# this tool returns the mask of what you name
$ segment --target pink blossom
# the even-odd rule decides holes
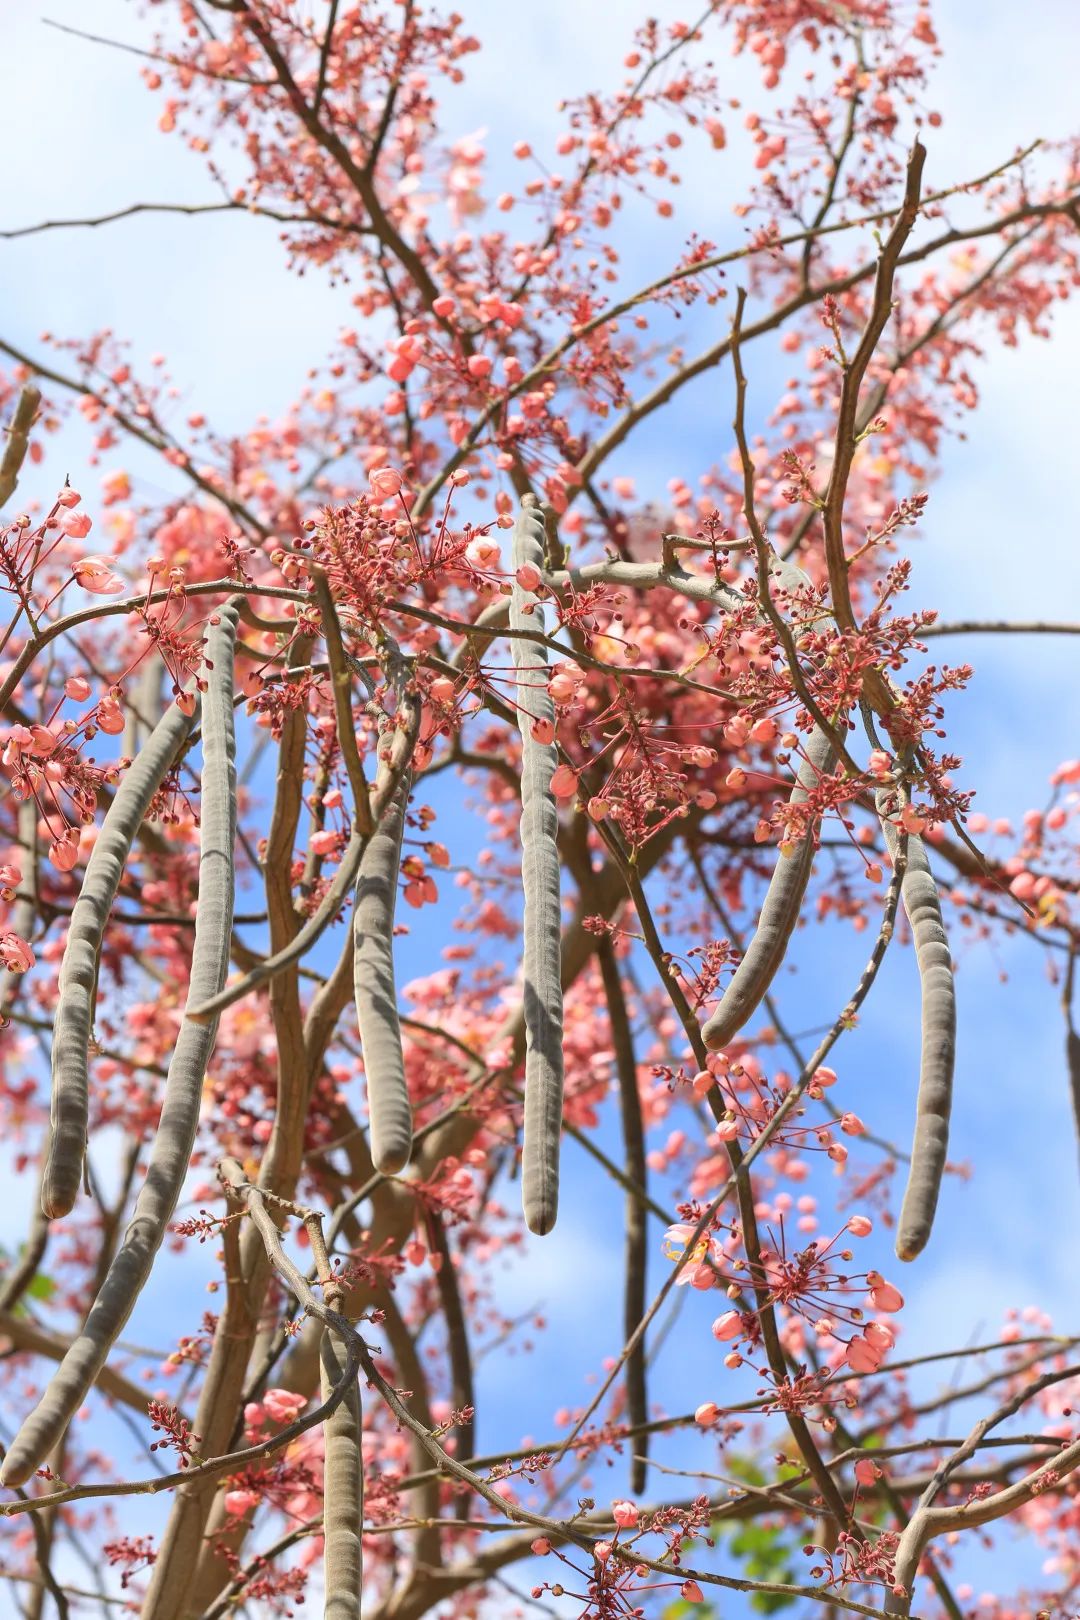
[[[0,959],[7,970],[19,974],[24,973],[34,966],[35,957],[31,947],[14,932],[7,932],[0,936]]]
[[[70,841],[65,839],[52,842],[49,848],[49,856],[52,863],[59,871],[71,871],[78,862],[79,851],[77,841]]]
[[[553,772],[551,780],[551,788],[554,795],[561,799],[569,799],[576,795],[578,784],[578,778],[572,768],[564,764],[559,764]]]
[[[702,1428],[707,1428],[713,1426],[720,1416],[720,1408],[715,1402],[706,1402],[699,1405],[696,1409],[694,1415],[695,1422]]]
[[[530,1550],[537,1556],[546,1556],[551,1550],[551,1544],[548,1538],[540,1536],[536,1538],[531,1544]]]
[[[555,727],[551,720],[544,718],[537,718],[532,720],[530,730],[534,741],[541,745],[549,745],[553,743],[555,738]]]
[[[267,1391],[262,1400],[262,1404],[271,1419],[280,1424],[292,1423],[306,1407],[307,1401],[303,1395],[281,1388],[275,1388]]]
[[[400,472],[390,467],[381,467],[369,472],[369,487],[372,497],[377,501],[382,502],[393,498],[401,490],[403,481]]]
[[[896,1312],[903,1308],[904,1298],[895,1287],[884,1280],[880,1273],[871,1270],[867,1275],[867,1280],[870,1290],[870,1299],[873,1309],[889,1313]]]
[[[98,706],[95,718],[95,722],[100,729],[108,734],[119,735],[125,728],[125,717],[115,698],[107,697],[102,699]]]
[[[538,568],[532,564],[524,564],[516,570],[515,577],[517,582],[523,590],[534,592],[538,590],[542,583],[542,576]]]
[[[847,1135],[858,1136],[865,1134],[866,1128],[860,1117],[851,1112],[846,1112],[840,1118],[839,1125],[842,1132]]]
[[[488,570],[497,567],[501,559],[500,547],[496,541],[490,538],[482,537],[470,542],[465,550],[465,557],[472,566],[480,570]]]
[[[685,1601],[693,1603],[700,1603],[704,1601],[704,1596],[700,1587],[696,1581],[689,1579],[681,1583],[680,1594]]]
[[[666,1230],[663,1242],[664,1257],[673,1262],[681,1261],[689,1246],[690,1253],[676,1280],[676,1286],[690,1285],[699,1288],[709,1288],[716,1284],[716,1270],[723,1258],[722,1248],[715,1238],[702,1234],[695,1237],[695,1228],[687,1223],[676,1223]]]
[[[729,1310],[717,1318],[712,1325],[712,1334],[719,1341],[724,1342],[740,1337],[743,1330],[741,1313],[735,1310]]]
[[[242,1516],[256,1508],[259,1504],[260,1498],[254,1491],[242,1489],[235,1489],[225,1493],[224,1500],[225,1511],[231,1515]]]
[[[855,1373],[872,1373],[878,1370],[882,1358],[880,1353],[862,1336],[856,1336],[848,1344],[845,1359]]]
[[[67,509],[71,509],[77,506],[81,499],[80,492],[66,485],[57,498],[57,503],[61,506]]]
[[[60,528],[69,537],[73,539],[82,539],[88,534],[92,526],[92,521],[87,513],[68,509],[60,519]]]
[[[73,572],[77,581],[82,588],[94,594],[121,594],[125,589],[125,583],[112,569],[111,565],[107,559],[99,556],[91,556],[82,559],[74,565]]]
[[[64,689],[67,697],[73,701],[82,702],[89,697],[91,689],[90,684],[83,676],[72,676],[67,679]]]
[[[633,1528],[637,1525],[639,1513],[637,1506],[633,1501],[622,1499],[613,1503],[612,1515],[616,1524],[623,1529]]]
[[[870,1459],[861,1459],[855,1463],[854,1472],[859,1485],[870,1486],[881,1474],[882,1470]]]
[[[612,1549],[611,1543],[606,1541],[600,1541],[594,1544],[594,1555],[597,1561],[603,1564],[609,1560]]]
[[[851,1216],[847,1224],[847,1229],[855,1236],[860,1238],[869,1235],[873,1228],[873,1224],[869,1217],[861,1215]]]

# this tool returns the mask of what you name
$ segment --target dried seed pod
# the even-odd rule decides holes
[[[517,677],[517,705],[522,747],[522,796],[521,831],[524,902],[524,1016],[526,1035],[523,1177],[523,1205],[527,1226],[540,1235],[553,1229],[557,1213],[563,1088],[560,865],[557,843],[558,819],[550,782],[557,760],[556,748],[533,735],[536,722],[554,724],[554,706],[547,688],[548,665],[545,647],[516,637],[511,642]],[[544,521],[533,497],[526,497],[512,537],[514,572],[526,566],[544,569]],[[511,629],[543,632],[543,609],[536,595],[515,580],[510,607]]]
[[[325,1597],[324,1620],[359,1620],[361,1609],[362,1575],[363,1470],[362,1461],[362,1421],[358,1381],[354,1379],[351,1387],[324,1424],[324,1504],[323,1509]],[[320,1345],[322,1398],[326,1400],[345,1372],[345,1357],[342,1347],[329,1329],[323,1331]]]
[[[412,1143],[412,1112],[405,1076],[394,972],[393,931],[402,838],[411,777],[406,771],[381,822],[365,848],[357,879],[354,918],[354,996],[368,1090],[372,1162],[382,1174],[397,1174],[409,1160]]]
[[[34,384],[25,384],[22,389],[7,434],[7,441],[0,463],[0,507],[4,506],[14,493],[17,486],[18,476],[29,447],[29,435],[41,401],[40,390]]]
[[[136,834],[152,801],[195,721],[173,702],[158,723],[123,778],[108,809],[86,867],[82,887],[74,907],[59,976],[52,1048],[51,1132],[48,1159],[42,1181],[41,1208],[47,1219],[63,1216],[73,1208],[81,1185],[87,1137],[88,1105],[88,1066],[100,952],[111,908]]]
[[[956,998],[952,963],[937,889],[921,838],[912,835],[907,838],[906,867],[900,892],[913,934],[921,986],[921,1065],[911,1162],[897,1230],[895,1252],[902,1261],[912,1261],[924,1248],[930,1235],[947,1157],[956,1039]],[[887,847],[894,856],[901,838],[895,825],[888,817],[896,797],[887,790],[881,790],[875,797]]]
[[[88,1316],[37,1405],[15,1435],[0,1473],[0,1483],[13,1487],[25,1483],[43,1462],[85,1399],[146,1282],[180,1194],[194,1145],[206,1068],[216,1042],[217,1020],[202,1026],[184,1018],[169,1067],[160,1121],[133,1216]],[[208,689],[203,700],[203,759],[198,903],[188,998],[189,1005],[206,999],[223,985],[229,960],[234,898],[234,846],[236,826],[236,792],[233,673],[237,610],[231,603],[216,615],[207,643]]]
[[[754,934],[737,969],[702,1032],[706,1047],[719,1051],[742,1029],[767,993],[785,955],[799,915],[813,865],[815,850],[814,830],[809,828],[791,856],[779,856],[767,889]],[[830,770],[834,758],[830,741],[817,726],[810,734],[789,803],[803,803],[822,775]]]

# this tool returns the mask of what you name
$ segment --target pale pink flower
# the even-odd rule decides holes
[[[472,566],[480,570],[487,570],[497,567],[501,558],[500,547],[494,539],[481,537],[470,542],[465,550],[465,557]]]
[[[855,1373],[872,1373],[878,1370],[882,1359],[880,1354],[863,1336],[856,1336],[848,1344],[845,1359]]]
[[[847,1228],[855,1236],[860,1238],[869,1235],[873,1228],[873,1224],[869,1217],[861,1215],[851,1216],[847,1224]]]
[[[551,1544],[547,1537],[538,1537],[531,1544],[530,1550],[537,1556],[545,1556],[551,1551]]]
[[[881,1469],[870,1459],[861,1459],[855,1463],[854,1472],[859,1485],[870,1486],[881,1474]]]
[[[285,1424],[293,1422],[305,1408],[307,1401],[304,1396],[292,1391],[281,1388],[275,1388],[266,1392],[262,1399],[263,1408],[276,1423]]]
[[[638,1507],[632,1500],[620,1499],[613,1503],[612,1515],[616,1524],[622,1529],[634,1528],[638,1521]]]
[[[71,509],[77,506],[81,499],[80,492],[66,485],[57,498],[58,504],[67,509]]]
[[[578,779],[572,768],[564,764],[560,764],[552,774],[551,783],[552,792],[557,798],[566,799],[574,797],[577,791]]]
[[[369,473],[369,486],[372,496],[379,502],[388,500],[400,492],[403,482],[401,474],[395,469],[388,467],[381,467]]]
[[[688,1578],[680,1587],[681,1596],[685,1601],[693,1603],[700,1603],[704,1601],[704,1596],[700,1587],[696,1581]]]
[[[95,721],[99,729],[111,735],[119,735],[125,728],[125,718],[123,712],[115,699],[108,697],[102,699],[98,706]]]
[[[873,1309],[889,1313],[896,1312],[903,1308],[904,1298],[896,1288],[890,1284],[877,1271],[871,1271],[866,1274],[870,1292],[870,1300]]]
[[[551,720],[544,718],[537,718],[532,720],[530,728],[533,739],[540,745],[549,745],[553,743],[555,738],[555,727]]]
[[[814,1071],[813,1080],[814,1084],[823,1088],[829,1088],[837,1082],[837,1076],[835,1071],[828,1067],[820,1066]]]
[[[58,872],[69,872],[78,863],[79,855],[79,839],[58,838],[49,845],[49,857]]]
[[[720,1408],[715,1402],[706,1402],[699,1405],[696,1409],[694,1415],[695,1422],[702,1428],[707,1428],[713,1426],[720,1416]]]
[[[712,1325],[712,1334],[718,1341],[723,1342],[737,1338],[741,1336],[743,1329],[741,1313],[735,1310],[729,1310],[717,1318]]]
[[[606,1541],[599,1541],[594,1546],[594,1555],[597,1561],[601,1563],[606,1563],[610,1557],[612,1549],[611,1543]]]
[[[89,697],[91,689],[90,684],[83,676],[72,676],[67,679],[64,689],[67,697],[72,700],[78,702],[84,701]]]
[[[864,1335],[868,1342],[877,1350],[883,1353],[891,1349],[895,1343],[895,1337],[891,1329],[885,1325],[871,1320],[864,1329]]]
[[[532,564],[524,564],[516,570],[515,577],[517,582],[523,590],[533,592],[537,591],[542,583],[542,576],[538,568]]]
[[[841,1131],[845,1134],[853,1136],[858,1136],[865,1134],[866,1128],[860,1117],[851,1112],[845,1112],[841,1117],[839,1123]]]
[[[0,960],[8,971],[19,974],[24,973],[34,966],[35,958],[31,947],[14,932],[7,932],[0,936]]]
[[[60,521],[60,528],[69,537],[75,539],[82,539],[88,534],[92,526],[92,521],[88,514],[72,510],[66,510]]]
[[[113,570],[108,559],[98,556],[91,556],[82,559],[74,565],[73,572],[76,580],[82,588],[94,594],[122,594],[126,587],[125,583]]]
[[[723,1256],[722,1248],[715,1238],[702,1234],[695,1237],[695,1228],[687,1223],[676,1223],[666,1230],[663,1242],[664,1257],[673,1262],[680,1261],[691,1243],[690,1255],[676,1279],[676,1286],[690,1285],[699,1288],[714,1287],[716,1280],[715,1267],[719,1266]]]
[[[227,1513],[234,1516],[242,1516],[256,1508],[259,1504],[260,1498],[254,1491],[241,1489],[237,1489],[226,1492],[224,1498],[224,1508]]]

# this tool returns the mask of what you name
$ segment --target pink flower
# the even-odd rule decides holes
[[[612,1515],[616,1524],[622,1529],[630,1529],[636,1527],[638,1520],[638,1509],[636,1504],[630,1500],[622,1499],[613,1503]]]
[[[241,1489],[237,1489],[226,1492],[224,1498],[225,1511],[230,1515],[241,1516],[253,1510],[258,1506],[260,1499],[255,1491]]]
[[[122,594],[126,587],[123,580],[114,573],[108,560],[99,556],[91,556],[82,559],[74,565],[73,572],[76,580],[82,588],[94,594]]]
[[[847,1228],[855,1236],[860,1238],[869,1235],[873,1228],[873,1223],[867,1216],[857,1215],[850,1218],[847,1224]]]
[[[177,705],[185,715],[190,716],[194,714],[196,705],[196,698],[194,692],[180,692],[175,699]]]
[[[59,840],[50,843],[49,854],[51,862],[59,871],[71,871],[77,863],[79,851],[77,841]]]
[[[695,1422],[702,1428],[707,1428],[713,1426],[719,1418],[720,1412],[719,1406],[713,1402],[706,1402],[699,1405],[696,1409],[694,1415]]]
[[[712,1325],[713,1336],[719,1341],[723,1342],[738,1338],[742,1333],[742,1320],[741,1313],[735,1310],[729,1310],[717,1318]]]
[[[537,1537],[531,1545],[531,1551],[538,1556],[544,1556],[550,1552],[551,1548],[551,1544],[547,1537]]]
[[[879,1466],[869,1459],[861,1459],[856,1462],[854,1470],[856,1479],[861,1486],[871,1486],[877,1478],[881,1476],[882,1471]]]
[[[860,1117],[851,1112],[845,1112],[841,1117],[839,1123],[842,1133],[854,1136],[865,1134],[866,1128]]]
[[[895,1337],[891,1329],[885,1325],[871,1320],[864,1329],[864,1335],[868,1342],[877,1350],[884,1353],[893,1347],[895,1341]]]
[[[904,1298],[894,1286],[885,1281],[881,1274],[875,1271],[871,1271],[866,1274],[870,1292],[870,1301],[873,1309],[889,1313],[896,1312],[903,1308]]]
[[[64,691],[68,698],[77,702],[83,702],[89,697],[91,689],[90,684],[85,678],[78,676],[71,676],[65,683]]]
[[[469,543],[465,551],[466,560],[476,569],[485,570],[497,567],[501,559],[501,552],[497,542],[489,538],[477,538]]]
[[[570,767],[561,763],[552,774],[551,787],[553,794],[559,799],[569,799],[576,795],[578,783],[577,775]]]
[[[35,958],[31,947],[14,932],[6,932],[0,938],[0,959],[7,970],[14,973],[24,973],[34,966]]]
[[[680,1587],[681,1596],[685,1601],[693,1603],[700,1603],[705,1600],[701,1588],[695,1580],[686,1580]]]
[[[532,720],[530,729],[533,740],[542,745],[549,745],[553,743],[555,738],[555,727],[551,720],[544,718],[537,718]]]
[[[589,799],[587,808],[590,818],[595,821],[603,820],[610,812],[610,803],[601,796],[594,796]]]
[[[400,492],[403,481],[401,475],[397,470],[389,467],[381,467],[369,473],[369,488],[374,499],[380,502],[387,501]]]
[[[845,1359],[855,1373],[872,1373],[878,1370],[882,1357],[862,1336],[855,1336],[848,1344]]]
[[[67,509],[71,509],[77,506],[81,500],[81,496],[79,492],[69,486],[65,486],[57,498],[58,504]]]
[[[515,579],[522,589],[534,593],[542,583],[542,576],[538,568],[532,564],[524,564],[516,570]]]
[[[610,1557],[612,1549],[611,1543],[606,1541],[599,1541],[594,1546],[594,1555],[597,1561],[603,1564],[607,1562]]]
[[[60,520],[60,528],[69,537],[75,539],[82,539],[88,534],[92,526],[92,521],[87,513],[67,510]]]
[[[820,1066],[814,1072],[812,1079],[813,1084],[827,1089],[836,1083],[837,1077],[835,1071],[828,1067]]]
[[[123,712],[116,700],[110,697],[102,698],[98,706],[96,716],[96,725],[103,731],[111,735],[119,735],[125,728],[125,720]]]
[[[666,1230],[663,1242],[664,1257],[673,1262],[681,1260],[691,1244],[690,1255],[676,1279],[676,1286],[690,1285],[699,1288],[709,1288],[716,1284],[715,1267],[719,1266],[724,1253],[716,1239],[703,1234],[694,1237],[695,1228],[687,1223],[676,1223]]]
[[[307,1401],[305,1397],[295,1392],[280,1388],[268,1390],[262,1400],[263,1407],[273,1421],[282,1424],[292,1423],[306,1407]]]

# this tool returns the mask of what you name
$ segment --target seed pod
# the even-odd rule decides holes
[[[1067,1029],[1066,1051],[1070,1088],[1077,1139],[1080,1143],[1080,1035],[1069,1025]]]
[[[409,1160],[412,1142],[412,1112],[405,1076],[394,972],[393,931],[402,838],[411,777],[406,771],[381,822],[370,839],[361,860],[356,889],[354,917],[354,995],[368,1090],[372,1160],[380,1174],[397,1174]]]
[[[60,1364],[38,1404],[19,1429],[0,1471],[0,1483],[12,1487],[24,1484],[41,1465],[85,1399],[144,1287],[180,1194],[194,1145],[206,1068],[216,1042],[217,1020],[201,1026],[184,1018],[169,1066],[160,1121],[131,1221],[83,1327]],[[207,644],[208,688],[203,700],[203,762],[198,905],[187,1003],[196,1004],[212,995],[224,982],[229,959],[234,897],[234,845],[236,826],[236,791],[233,678],[237,609],[231,604],[219,611]]]
[[[73,909],[66,947],[60,970],[52,1047],[51,1133],[48,1160],[42,1180],[41,1208],[50,1220],[67,1214],[74,1205],[82,1182],[88,1123],[88,1064],[101,948],[109,914],[135,837],[151,801],[173,763],[195,720],[172,702],[122,779],[105,817],[86,866],[82,887]]]
[[[705,1045],[712,1050],[722,1049],[742,1029],[767,993],[785,955],[799,915],[813,865],[815,850],[814,829],[809,828],[791,856],[779,856],[770,880],[754,934],[737,969],[702,1032]],[[833,750],[827,737],[816,726],[809,737],[789,803],[803,803],[822,775],[832,768]]]
[[[41,399],[40,391],[34,384],[26,384],[22,389],[7,434],[7,442],[0,463],[0,507],[4,506],[14,493],[17,486],[18,476],[29,447],[29,436]]]
[[[325,1620],[358,1620],[361,1612],[363,1495],[362,1422],[358,1382],[354,1379],[352,1386],[324,1424],[324,1503],[323,1507]],[[325,1401],[342,1376],[346,1365],[342,1348],[328,1328],[321,1336],[321,1394]]]
[[[911,1261],[924,1249],[931,1231],[947,1157],[956,1038],[956,1006],[954,974],[937,889],[921,838],[907,837],[907,862],[901,892],[913,936],[921,984],[921,1065],[911,1162],[897,1232],[895,1251],[900,1260]],[[900,840],[896,825],[887,817],[895,796],[883,789],[875,797],[888,851],[894,856]]]
[[[558,758],[553,745],[536,741],[532,729],[534,721],[554,722],[554,705],[547,689],[548,662],[545,647],[517,637],[510,641],[517,675],[517,706],[522,749],[521,832],[524,903],[524,983],[523,1004],[526,1039],[523,1168],[523,1207],[528,1228],[541,1235],[553,1229],[557,1213],[563,1087],[560,865],[557,843],[558,819],[550,782]],[[513,535],[513,568],[544,567],[544,521],[533,497],[526,497],[531,503],[520,512]],[[515,581],[511,598],[510,627],[515,630],[544,631],[543,609],[536,595]]]

